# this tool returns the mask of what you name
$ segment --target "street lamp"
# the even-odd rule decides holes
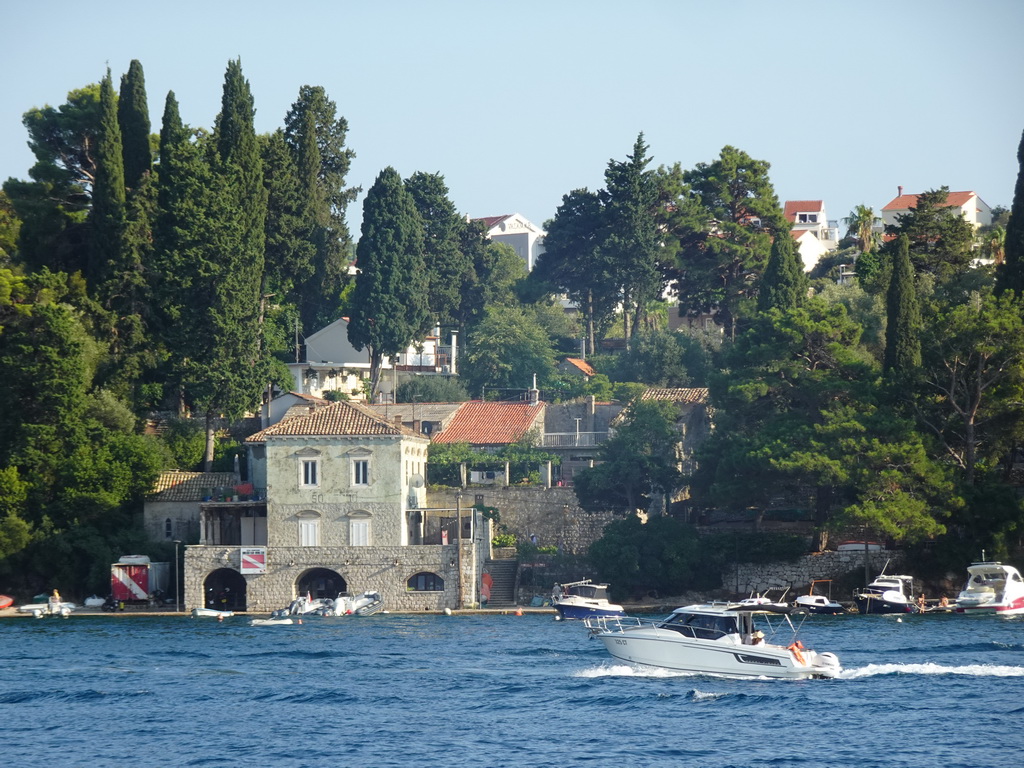
[[[179,546],[182,542],[179,540],[174,540],[173,542],[175,546],[175,585],[176,607],[176,612],[180,612],[180,590],[179,567]]]

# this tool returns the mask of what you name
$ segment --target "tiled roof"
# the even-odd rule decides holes
[[[349,402],[341,401],[306,415],[283,420],[250,436],[246,442],[265,442],[268,437],[283,436],[362,436],[393,435],[418,436],[417,433],[388,421],[365,406]]]
[[[462,404],[461,402],[447,403],[429,403],[417,402],[415,403],[381,404],[368,405],[370,409],[389,422],[393,422],[395,416],[401,416],[404,422],[412,422],[413,420],[445,423],[456,413]]]
[[[514,443],[523,437],[543,416],[545,404],[532,405],[522,402],[491,402],[471,401],[462,404],[445,429],[434,437],[434,441],[440,443],[450,443],[465,442],[475,445],[501,445]]]
[[[645,389],[640,398],[642,400],[668,401],[678,404],[689,404],[707,402],[708,388],[652,388]]]
[[[919,195],[917,194],[903,194],[895,198],[883,207],[883,210],[907,210],[916,207]],[[949,192],[947,196],[947,202],[940,207],[954,206],[961,207],[968,202],[971,198],[976,196],[976,193],[969,191],[962,191],[960,192]]]
[[[596,375],[596,372],[590,364],[583,359],[567,357],[565,358],[565,362],[572,365],[588,376],[592,376]]]
[[[200,501],[209,494],[210,489],[221,487],[231,487],[235,485],[236,479],[233,472],[215,472],[209,473],[197,472],[170,471],[161,473],[148,497],[149,501]]]
[[[506,215],[486,217],[479,218],[478,220],[483,222],[487,230],[489,230],[512,216],[514,214],[506,214]]]
[[[801,212],[810,213],[808,212],[820,213],[823,208],[823,202],[820,200],[799,200],[795,201],[785,201],[784,208],[784,216],[791,222],[795,222],[796,215]]]

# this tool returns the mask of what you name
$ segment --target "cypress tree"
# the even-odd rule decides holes
[[[775,307],[783,311],[799,307],[807,297],[808,280],[794,245],[790,232],[786,230],[776,234],[762,280],[758,300],[758,310],[762,312]]]
[[[121,130],[124,173],[126,187],[131,190],[137,189],[144,174],[150,171],[152,166],[152,158],[149,140],[151,127],[142,64],[137,60],[132,60],[128,71],[121,79],[118,107],[118,122]]]
[[[891,276],[887,296],[887,317],[886,340],[883,369],[886,376],[895,377],[907,375],[921,366],[921,349],[919,336],[920,318],[915,287],[914,271],[909,257],[909,240],[906,235],[901,235],[895,250]]]
[[[372,392],[376,395],[383,357],[396,355],[417,339],[425,324],[428,315],[423,247],[422,223],[411,196],[394,168],[388,167],[380,173],[364,201],[361,236],[357,246],[357,273],[348,329],[349,340],[358,350],[369,347]]]
[[[1009,220],[1006,229],[1004,246],[1005,254],[1004,262],[997,269],[995,290],[998,295],[1006,291],[1014,291],[1018,297],[1024,296],[1024,134],[1023,132],[1017,155],[1019,164],[1019,168]]]
[[[96,148],[96,166],[90,215],[90,258],[88,274],[91,290],[107,305],[109,296],[104,284],[122,267],[126,196],[125,192],[121,134],[116,115],[116,103],[109,68],[100,86],[101,115]]]

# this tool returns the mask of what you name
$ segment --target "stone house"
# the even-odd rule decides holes
[[[273,424],[246,439],[251,485],[267,489],[265,498],[233,498],[229,501],[210,501],[200,504],[200,542],[185,549],[185,604],[189,608],[218,606],[229,609],[267,612],[287,606],[297,596],[329,597],[373,591],[380,592],[389,611],[455,608],[471,602],[479,587],[480,568],[489,553],[489,525],[472,510],[425,510],[424,476],[429,439],[357,403],[340,402]]]
[[[175,470],[161,473],[152,491],[144,500],[143,513],[143,527],[150,540],[169,542],[176,540],[187,542],[195,539],[198,535],[201,503],[219,496],[235,495],[237,488],[242,485],[238,476],[232,472],[188,472]]]

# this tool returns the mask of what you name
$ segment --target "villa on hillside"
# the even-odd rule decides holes
[[[962,216],[976,229],[982,226],[992,225],[992,210],[974,191],[950,191],[944,207],[954,207],[959,209]],[[883,207],[882,212],[883,226],[894,226],[898,224],[898,216],[907,214],[916,206],[920,194],[904,194],[903,187],[898,186],[898,195]]]

